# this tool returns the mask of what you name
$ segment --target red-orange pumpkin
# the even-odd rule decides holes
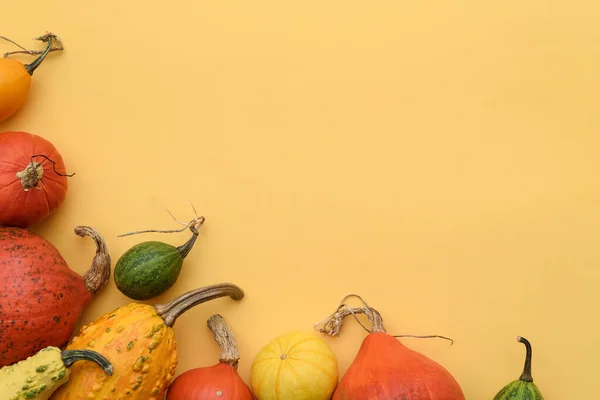
[[[201,400],[208,399],[231,400],[254,400],[253,394],[250,389],[241,378],[237,370],[238,362],[240,357],[235,338],[229,329],[223,317],[217,314],[213,316],[206,322],[221,350],[220,362],[212,366],[193,369],[185,372],[176,378],[168,390],[166,400]]]
[[[366,315],[372,325],[372,329],[363,342],[356,357],[341,379],[331,400],[386,400],[393,399],[416,400],[464,400],[465,398],[461,388],[452,375],[442,366],[420,353],[406,347],[393,336],[386,333],[381,314],[365,303],[365,307],[350,308],[345,305],[340,306],[336,312],[326,321],[324,327],[317,330],[332,336],[338,335],[341,329],[344,318],[350,315],[362,314]]]
[[[67,343],[83,313],[92,302],[93,295],[106,285],[110,277],[111,259],[103,239],[99,233],[87,226],[77,226],[74,231],[79,236],[93,238],[97,248],[91,268],[82,276],[70,269],[58,249],[45,239],[23,228],[8,227],[0,228],[0,367],[10,365],[34,355],[43,348],[51,346],[60,348]]]
[[[61,155],[52,143],[37,135],[24,132],[5,132],[0,134],[0,226],[26,227],[41,222],[62,203],[66,195],[68,187],[64,161]]]

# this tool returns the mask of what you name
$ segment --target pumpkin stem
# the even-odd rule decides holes
[[[75,173],[71,174],[63,174],[57,171],[55,162],[48,157],[44,155],[38,154],[40,155],[33,155],[30,162],[23,171],[17,172],[16,176],[21,182],[23,189],[27,191],[38,186],[38,183],[42,182],[42,180],[44,173],[44,166],[39,162],[34,161],[34,158],[39,157],[43,157],[52,164],[54,172],[58,175],[61,176],[71,177],[75,175]]]
[[[48,43],[46,49],[38,53],[39,57],[35,59],[32,63],[24,65],[25,68],[30,75],[33,75],[34,71],[36,70],[46,57],[53,49],[53,40],[57,41],[60,46],[54,50],[63,50],[64,48],[59,38],[55,35],[51,33],[47,33],[47,34],[36,39]],[[30,51],[29,54],[33,54]]]
[[[199,304],[222,297],[228,296],[235,300],[240,300],[244,297],[244,293],[242,289],[236,285],[228,283],[222,283],[204,287],[190,291],[179,296],[167,304],[154,306],[158,315],[162,317],[168,327],[172,327],[178,317],[191,308]]]
[[[90,361],[98,364],[107,375],[112,376],[114,368],[110,361],[100,354],[94,351],[90,350],[64,350],[61,354],[62,361],[67,368],[72,366],[74,362],[81,361]]]
[[[94,295],[108,283],[111,272],[111,258],[104,240],[100,234],[89,226],[77,226],[74,230],[77,235],[81,237],[90,236],[94,241],[97,248],[96,253],[90,268],[83,276],[84,281],[87,288]]]
[[[16,173],[16,177],[20,180],[22,186],[25,191],[29,191],[31,188],[35,188],[41,180],[44,174],[44,168],[41,163],[37,162],[31,161],[24,170]]]
[[[39,51],[30,50],[10,39],[0,35],[0,39],[4,40],[12,44],[21,49],[18,51],[8,52],[3,55],[3,58],[7,58],[10,55],[17,54],[38,55],[42,54],[45,50]],[[58,44],[58,47],[55,47],[49,50],[51,51],[49,52],[65,50],[64,49],[63,45],[60,39],[56,35],[52,35]],[[35,40],[44,40],[45,36],[40,37]],[[50,33],[46,35],[51,35]]]
[[[356,320],[367,332],[371,333],[378,332],[387,333],[380,313],[375,309],[369,306],[367,302],[359,296],[355,294],[349,294],[342,299],[336,311],[332,314],[316,324],[315,323],[314,329],[329,336],[339,336],[344,320],[347,316],[352,315]],[[448,340],[453,343],[453,340],[444,336],[436,335],[393,335],[393,337],[433,338],[440,338]],[[357,308],[348,307],[345,301],[350,297],[357,297],[366,307],[355,307]],[[357,318],[361,314],[366,316],[372,326],[370,330]],[[320,324],[324,324],[322,328],[318,328]]]
[[[526,382],[533,382],[531,370],[532,352],[532,348],[530,342],[525,338],[518,336],[517,340],[525,345],[526,349],[526,355],[523,372],[519,379]]]
[[[225,363],[230,365],[237,369],[240,356],[236,340],[233,334],[227,325],[223,317],[219,314],[215,314],[208,319],[207,323],[208,327],[212,333],[214,338],[221,350],[221,354],[219,360],[221,363]]]

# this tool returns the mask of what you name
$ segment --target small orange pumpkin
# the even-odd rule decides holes
[[[0,59],[0,122],[5,121],[19,111],[26,102],[32,82],[32,75],[37,68],[51,51],[58,50],[63,50],[61,42],[54,34],[49,33],[36,39],[47,43],[47,47],[41,52],[28,51],[20,46],[23,50],[4,54],[6,55]],[[16,53],[35,54],[40,54],[31,64],[24,64],[18,61],[6,58],[10,54]],[[54,39],[58,42],[59,48],[52,48]],[[2,37],[12,43],[17,44],[12,41]]]
[[[216,314],[209,318],[207,324],[222,351],[218,363],[212,366],[193,369],[185,372],[176,378],[169,388],[166,400],[202,400],[206,399],[233,400],[253,400],[254,397],[250,389],[241,378],[237,370],[240,355],[235,338],[221,315]]]
[[[41,136],[26,132],[0,132],[0,226],[6,226],[26,228],[43,221],[59,207],[66,197],[68,186],[67,178],[74,175],[65,173],[65,163],[62,156],[53,144]]]
[[[386,331],[380,313],[363,301],[365,307],[349,308],[344,303],[347,295],[334,314],[325,320],[324,327],[317,330],[332,336],[338,336],[346,316],[361,314],[366,315],[373,327],[364,340],[356,357],[340,381],[331,400],[386,400],[393,399],[418,400],[465,400],[461,387],[450,373],[443,367],[424,355],[406,347]],[[444,337],[435,335],[426,337]]]
[[[257,400],[330,400],[338,382],[339,374],[337,359],[327,343],[321,338],[308,332],[298,331],[287,333],[276,338],[262,348],[256,356],[251,367],[251,387]]]

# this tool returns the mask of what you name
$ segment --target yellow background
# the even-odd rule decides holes
[[[224,298],[195,308],[178,320],[175,327],[181,350],[179,372],[216,362],[219,354],[204,324],[211,313],[222,313],[238,337],[242,356],[239,372],[247,381],[251,361],[260,348],[278,334],[297,329],[312,330],[312,325],[333,311],[345,293],[359,293],[383,314],[390,333],[441,334],[454,338],[454,347],[441,340],[402,339],[404,343],[443,364],[460,382],[468,399],[488,399],[521,372],[524,348],[515,341],[518,334],[530,339],[534,345],[533,377],[547,398],[563,400],[594,397],[599,355],[598,316],[600,268],[600,164],[598,157],[600,142],[600,3],[596,1],[319,1],[139,1],[69,1],[55,2],[25,1],[3,4],[1,33],[31,48],[42,47],[31,39],[49,30],[61,35],[67,51],[53,54],[36,72],[29,102],[16,117],[0,125],[0,130],[24,130],[44,136],[57,146],[74,176],[67,197],[59,211],[36,229],[60,249],[74,270],[84,273],[93,255],[93,244],[72,234],[74,225],[89,224],[106,236],[114,263],[128,247],[142,240],[159,239],[179,246],[190,234],[115,237],[121,233],[147,228],[176,229],[165,208],[181,219],[193,218],[188,200],[208,219],[175,287],[151,303],[162,302],[195,287],[231,280],[247,292],[241,304]],[[366,332],[350,320],[340,338],[329,339],[343,372],[351,362]],[[86,322],[128,302],[111,281],[84,316]]]

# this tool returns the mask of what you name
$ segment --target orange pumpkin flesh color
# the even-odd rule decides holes
[[[26,101],[30,90],[33,73],[51,51],[56,50],[62,50],[62,45],[56,49],[52,48],[54,38],[61,44],[56,36],[52,34],[47,34],[36,39],[47,43],[46,49],[40,53],[39,57],[34,60],[31,64],[24,64],[15,60],[6,58],[7,54],[22,53],[36,54],[35,52],[19,51],[12,53],[7,53],[4,58],[0,58],[0,122],[7,120],[23,107]]]
[[[250,389],[240,377],[237,368],[240,356],[235,338],[229,329],[223,317],[217,314],[210,317],[207,324],[220,348],[221,352],[219,363],[212,366],[193,369],[185,372],[176,378],[168,390],[166,400],[202,400],[206,399],[233,400],[253,400],[254,397]]]
[[[341,379],[331,400],[385,400],[392,399],[417,400],[464,400],[465,398],[461,388],[452,375],[442,366],[420,353],[406,347],[393,336],[387,333],[380,314],[365,303],[365,307],[351,308],[344,305],[340,306],[334,314],[325,321],[324,328],[317,329],[321,332],[331,336],[338,336],[345,317],[358,314],[363,314],[367,316],[372,326],[371,331],[364,340],[354,360]]]
[[[82,327],[80,332],[70,340],[66,350],[96,350],[108,359],[114,367],[114,375],[107,376],[94,367],[94,363],[82,362],[73,365],[69,382],[52,395],[51,400],[85,400],[89,399],[134,400],[163,400],[167,389],[173,379],[178,362],[177,347],[173,326],[177,318],[194,306],[218,298],[228,296],[235,300],[241,300],[244,296],[243,290],[234,284],[222,283],[201,288],[182,294],[167,304],[154,306],[137,303],[131,303],[106,314],[88,325]]]
[[[2,132],[0,136],[0,226],[8,226],[25,228],[42,221],[58,208],[65,198],[68,188],[67,177],[73,176],[64,174],[65,164],[61,155],[52,143],[40,136],[25,132]]]

